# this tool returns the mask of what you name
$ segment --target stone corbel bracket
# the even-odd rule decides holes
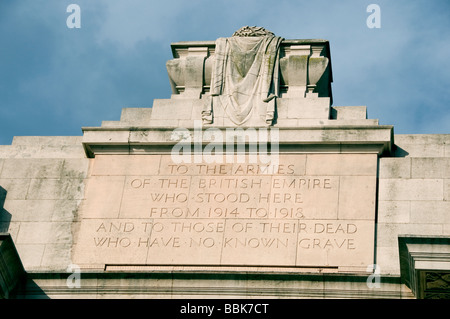
[[[449,299],[450,295],[450,286],[449,282],[450,274],[450,236],[425,236],[399,235],[398,239],[401,275],[401,279],[411,290],[418,299]]]
[[[330,50],[328,40],[307,39],[305,40],[285,40],[281,43],[280,52],[280,89],[282,97],[292,98],[319,97],[329,97],[332,104],[332,92],[331,88],[332,78]],[[199,98],[210,90],[211,74],[214,63],[215,41],[172,42],[171,46],[174,59],[167,61],[166,65],[173,94],[171,98]]]

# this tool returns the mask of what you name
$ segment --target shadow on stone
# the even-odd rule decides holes
[[[8,232],[11,219],[11,214],[3,208],[6,198],[7,191],[2,187],[0,185],[0,233],[4,233]]]
[[[50,299],[50,298],[32,279],[28,274],[26,277],[17,288],[12,298],[15,299]]]
[[[405,157],[409,155],[409,153],[407,151],[400,147],[396,145],[394,145],[393,148],[393,153],[394,157]]]

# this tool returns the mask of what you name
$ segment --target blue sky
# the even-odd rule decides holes
[[[368,106],[368,118],[379,119],[380,124],[394,125],[395,134],[450,134],[450,0],[391,0],[289,1],[241,0],[213,1],[193,0],[189,1],[99,0],[0,0],[0,145],[10,144],[13,136],[82,135],[81,126],[100,126],[102,120],[119,120],[122,107],[151,107],[153,99],[170,97],[171,93],[165,63],[171,56],[170,43],[180,41],[211,40],[228,36],[244,25],[262,26],[285,39],[328,39],[330,43],[334,79],[333,86],[334,106]],[[81,7],[81,29],[70,29],[66,27],[67,7],[72,2]],[[366,7],[373,2],[381,7],[381,29],[368,29]]]

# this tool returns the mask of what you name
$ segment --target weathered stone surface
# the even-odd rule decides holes
[[[86,199],[83,203],[82,210],[90,212],[90,218],[97,218],[101,217],[106,218],[113,218],[118,217],[119,213],[125,179],[125,176],[93,176],[89,178],[89,183],[87,187],[85,195]]]
[[[1,187],[6,191],[6,195],[8,200],[13,200],[26,199],[28,190],[30,183],[30,179],[0,179],[0,187]]]
[[[396,247],[398,244],[398,235],[410,234],[419,235],[433,235],[437,236],[442,235],[443,227],[442,229],[442,224],[435,224],[411,223],[406,224],[382,223],[378,224],[377,246],[382,247]],[[391,259],[391,262],[397,261],[399,259]]]
[[[360,176],[375,176],[377,163],[375,154],[309,154],[306,166],[306,174],[317,175]]]
[[[191,99],[185,100],[173,100],[155,99],[152,110],[152,120],[173,119],[193,119],[193,103],[199,103],[203,104],[205,102],[202,100],[195,100]],[[196,118],[200,120],[201,119],[200,112]]]
[[[27,199],[51,199],[55,200],[64,199],[84,199],[84,184],[83,180],[75,179],[32,179],[28,190]]]
[[[444,157],[445,153],[445,146],[448,141],[448,135],[437,134],[433,135],[423,135],[419,134],[415,135],[400,135],[395,135],[395,143],[398,148],[396,152],[399,156],[420,157]]]
[[[40,267],[45,247],[45,244],[16,244],[16,247],[23,265],[26,270],[32,270],[39,269]]]
[[[331,109],[331,118],[339,120],[358,120],[367,119],[367,107],[365,106],[333,106]]]
[[[375,207],[376,195],[376,180],[375,176],[341,176],[339,184],[340,191],[339,194],[339,208],[338,219],[358,219],[373,220]]]
[[[381,179],[379,183],[379,200],[435,200],[439,201],[443,200],[443,179]]]
[[[407,179],[411,178],[411,158],[381,158],[379,165],[379,178],[386,179],[408,178]]]
[[[153,109],[154,108],[145,108],[142,107],[138,108],[123,108],[121,114],[120,121],[123,122],[132,123],[137,124],[144,125],[150,120]]]
[[[378,200],[378,221],[381,223],[410,223],[410,219],[411,201],[390,201]]]
[[[100,155],[95,158],[93,167],[92,176],[112,176],[116,175],[120,176],[129,175],[153,175],[158,174],[160,165],[160,156],[145,157],[145,156],[116,155],[104,156]]]
[[[444,200],[446,201],[450,201],[450,179],[444,179]]]
[[[63,162],[63,160],[55,159],[6,159],[4,165],[4,169],[0,178],[60,178]]]
[[[51,231],[53,224],[52,222],[21,222],[20,228],[17,239],[17,244],[45,244],[49,242],[49,238],[51,235]]]
[[[282,108],[287,108],[287,112],[286,117],[289,119],[319,119],[328,120],[330,113],[330,98],[322,98],[300,99],[284,98],[280,99],[278,105]]]
[[[411,201],[411,208],[410,219],[411,223],[436,224],[450,224],[450,201]]]
[[[12,141],[12,145],[18,145],[31,146],[40,145],[44,146],[69,145],[80,145],[82,140],[82,136],[15,136]]]
[[[63,168],[62,166],[61,174],[61,178],[79,179],[83,179],[87,177],[90,165],[90,160],[88,159],[82,158],[84,159],[64,159]]]
[[[376,260],[378,267],[379,265],[380,273],[383,274],[396,275],[400,275],[399,259],[399,255],[398,244],[393,246],[383,247],[377,245],[377,256]]]
[[[441,157],[443,158],[411,158],[411,178],[450,178],[450,158]]]
[[[52,243],[46,245],[43,253],[40,265],[40,269],[59,271],[62,269],[67,269],[68,265],[71,265],[71,253],[72,243],[58,243],[54,244]]]
[[[53,200],[11,200],[6,201],[4,208],[6,211],[14,213],[10,216],[12,221],[47,221],[51,220],[53,214],[55,203]],[[1,215],[0,218],[1,221]]]

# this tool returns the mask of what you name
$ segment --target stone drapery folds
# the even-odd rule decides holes
[[[212,102],[203,110],[202,115],[204,123],[212,123],[212,114],[214,107],[221,105],[232,122],[240,126],[253,117],[262,117],[266,124],[271,125],[274,118],[276,103],[276,98],[279,94],[279,52],[280,44],[283,39],[260,27],[250,27],[246,26],[235,32],[232,37],[216,39],[215,60],[212,72],[210,93]]]

